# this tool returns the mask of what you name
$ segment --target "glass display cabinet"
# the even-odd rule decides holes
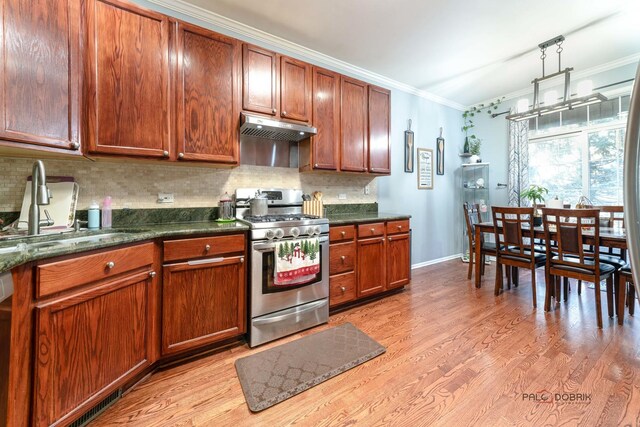
[[[481,216],[482,222],[491,221],[489,181],[489,163],[471,163],[462,165],[461,179],[462,195],[461,208],[464,203],[474,204],[478,204]],[[469,248],[466,224],[463,219],[462,231],[463,251],[463,261],[468,262],[469,258]]]

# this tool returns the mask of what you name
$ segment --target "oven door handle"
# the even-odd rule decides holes
[[[253,320],[253,325],[262,325],[274,323],[279,322],[291,316],[300,314],[320,308],[328,304],[328,299],[324,299],[318,301],[306,304],[304,308],[294,311],[280,315],[276,316]]]
[[[253,249],[260,252],[269,252],[274,251],[276,244],[274,241],[273,243],[259,244],[255,244],[253,245]],[[327,236],[323,236],[318,239],[320,243],[320,244],[324,244],[328,242],[328,240],[329,240]]]

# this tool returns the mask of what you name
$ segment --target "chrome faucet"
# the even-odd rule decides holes
[[[40,205],[48,205],[52,196],[50,191],[46,185],[46,175],[44,165],[41,160],[38,160],[33,163],[32,171],[31,200],[28,224],[28,235],[36,235],[40,234],[40,226],[44,225],[48,226],[54,223],[46,209],[45,211],[46,220],[40,221]]]

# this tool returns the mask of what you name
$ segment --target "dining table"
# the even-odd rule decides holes
[[[474,229],[475,255],[475,284],[476,288],[481,288],[481,263],[477,261],[481,260],[482,237],[483,233],[487,233],[494,234],[494,222],[482,222],[475,224]],[[626,229],[619,227],[600,227],[600,245],[599,246],[627,250]],[[543,226],[538,226],[533,228],[533,237],[530,229],[523,229],[523,236],[539,239],[544,242],[546,238]],[[587,232],[583,233],[583,244],[595,244],[593,235]],[[550,233],[550,238],[554,241],[554,233]],[[498,227],[498,232],[501,232],[501,227]]]

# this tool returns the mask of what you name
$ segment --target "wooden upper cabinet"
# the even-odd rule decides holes
[[[336,73],[319,68],[313,67],[312,91],[313,95],[312,123],[317,129],[317,134],[311,138],[313,169],[337,170],[339,161],[340,125],[340,75]]]
[[[241,55],[239,41],[190,24],[179,23],[177,35],[177,56],[178,60],[177,101],[178,159],[237,164],[239,159],[240,83],[239,79]]]
[[[390,174],[390,91],[385,89],[374,86],[369,86],[368,99],[368,145],[369,149],[368,170],[373,173]]]
[[[283,118],[305,122],[309,122],[311,118],[312,90],[312,68],[310,64],[291,58],[284,56],[280,56],[280,116]]]
[[[171,143],[170,108],[170,22],[167,16],[116,0],[87,0],[84,27],[86,31],[86,44],[87,128],[88,149],[92,153],[116,154],[158,157],[168,157]]]
[[[2,40],[0,48],[0,116],[2,120],[0,127],[0,139],[29,143],[39,146],[77,150],[80,146],[79,119],[79,25],[80,19],[79,2],[74,0],[47,1],[43,0],[5,0],[0,3],[0,17],[2,21]]]
[[[340,169],[346,171],[366,172],[367,168],[367,118],[368,114],[367,107],[367,84],[363,82],[343,76],[341,78],[341,132],[340,155]]]
[[[243,109],[249,111],[271,115],[277,115],[278,110],[277,99],[277,57],[276,53],[248,44],[243,44],[242,62],[243,76]]]

